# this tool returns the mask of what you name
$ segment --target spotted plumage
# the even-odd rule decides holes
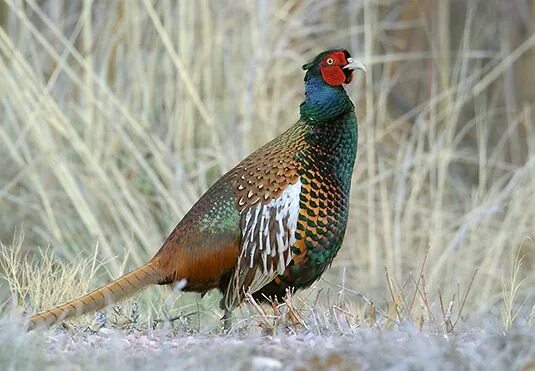
[[[304,288],[313,283],[332,262],[342,244],[348,217],[351,177],[356,156],[357,136],[357,122],[353,105],[341,84],[352,82],[354,69],[364,69],[360,63],[352,59],[346,50],[332,50],[319,54],[311,63],[305,64],[305,99],[300,107],[300,119],[288,130],[253,153],[219,179],[198,201],[178,224],[153,258],[144,266],[78,299],[32,317],[29,328],[44,324],[49,325],[90,310],[94,310],[116,301],[149,284],[169,284],[180,282],[184,290],[204,293],[217,287],[223,294],[222,307],[227,313],[241,303],[247,292],[260,299],[271,296],[282,297],[288,288]]]

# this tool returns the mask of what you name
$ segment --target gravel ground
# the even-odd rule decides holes
[[[296,334],[284,334],[284,330],[275,336],[267,336],[259,334],[235,335],[178,333],[170,330],[140,331],[130,332],[104,328],[95,333],[85,332],[73,334],[57,329],[27,333],[18,325],[6,318],[1,321],[0,346],[0,370],[50,369],[75,370],[120,370],[127,369],[192,370],[308,370],[313,369],[358,370],[374,369],[411,370],[427,369],[436,370],[535,370],[535,330],[521,320],[505,334],[499,330],[498,321],[488,321],[484,328],[463,324],[454,334],[440,335],[421,333],[409,323],[394,330],[384,330],[357,327],[345,329],[344,333],[328,333],[320,335],[306,331]]]

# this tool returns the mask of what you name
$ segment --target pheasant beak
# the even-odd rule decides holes
[[[358,69],[363,71],[366,72],[366,69],[363,63],[355,59],[351,58],[347,58],[347,60],[348,64],[343,67],[343,69],[349,69],[353,70]]]

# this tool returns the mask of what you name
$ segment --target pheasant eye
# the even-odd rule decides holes
[[[334,59],[332,58],[328,58],[326,61],[327,65],[333,65],[334,63]]]

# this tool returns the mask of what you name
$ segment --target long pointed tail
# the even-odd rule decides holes
[[[31,317],[28,326],[28,330],[43,326],[49,326],[73,317],[82,315],[88,312],[98,310],[106,306],[117,302],[133,294],[137,291],[151,284],[156,284],[161,281],[162,276],[151,263],[149,263],[131,272],[126,274],[114,281],[83,296],[51,309],[36,314]]]

